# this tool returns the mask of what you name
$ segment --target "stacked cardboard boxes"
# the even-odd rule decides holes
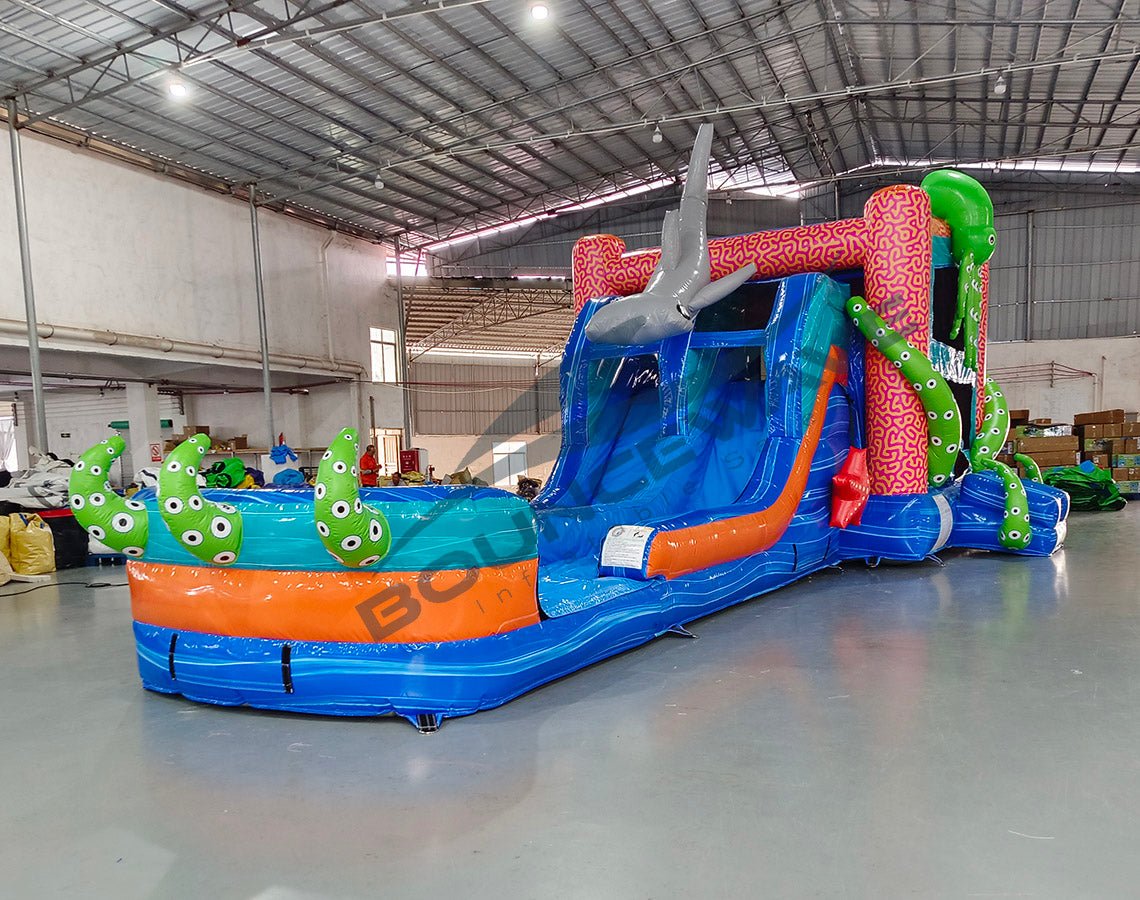
[[[1034,459],[1042,469],[1058,466],[1074,466],[1085,460],[1112,472],[1115,480],[1140,494],[1140,416],[1120,409],[1081,413],[1075,416],[1072,425],[1040,417],[1032,418],[1029,410],[1010,410],[1011,428],[1009,438],[998,459],[1013,466],[1015,453],[1026,454]]]
[[[1118,409],[1080,413],[1073,419],[1080,435],[1083,458],[1110,472],[1123,494],[1140,494],[1140,422],[1135,414]]]
[[[216,453],[238,451],[248,449],[248,436],[243,434],[230,438],[221,438],[211,434],[211,428],[207,425],[187,425],[183,430],[164,442],[164,452],[168,453],[174,449],[181,443],[197,434],[205,434],[211,437],[211,452]]]
[[[186,440],[200,433],[210,435],[210,426],[206,425],[186,425],[180,433],[176,433],[172,438],[164,441],[164,452],[168,453],[173,450],[180,444]]]
[[[1052,434],[1042,436],[1026,435],[1015,438],[1016,452],[1028,455],[1043,469],[1058,466],[1073,466],[1080,462],[1080,442],[1077,436],[1073,434],[1071,426],[1050,425]],[[1068,435],[1054,433],[1062,429],[1069,431]]]

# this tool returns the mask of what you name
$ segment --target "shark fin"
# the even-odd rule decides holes
[[[700,290],[688,305],[688,309],[692,312],[698,311],[712,305],[727,296],[754,276],[757,271],[756,263],[750,263],[737,270],[710,283]]]
[[[665,213],[662,229],[662,242],[661,255],[658,268],[664,270],[672,269],[676,267],[680,259],[679,210],[670,210]]]

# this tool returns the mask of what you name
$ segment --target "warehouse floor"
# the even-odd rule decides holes
[[[422,736],[402,720],[331,720],[206,707],[143,692],[135,674],[126,589],[74,582],[124,582],[122,567],[61,572],[66,585],[0,598],[0,874],[5,896],[109,898],[500,897],[1014,896],[1132,896],[1140,880],[1136,812],[1140,807],[1140,601],[1136,571],[1140,502],[1117,514],[1073,514],[1068,549],[1050,560],[950,554],[946,564],[830,572],[694,625],[699,641],[668,637],[544,688],[500,709],[447,723],[436,735]]]

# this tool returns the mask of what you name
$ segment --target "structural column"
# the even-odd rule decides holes
[[[406,323],[406,313],[402,266],[402,245],[398,235],[394,241],[396,260],[396,287],[398,310],[398,342],[397,353],[399,364],[398,378],[402,394],[403,428],[404,449],[413,447],[414,433],[409,362],[407,352]]]
[[[158,448],[160,459],[163,455],[162,448],[161,420],[158,390],[153,385],[141,383],[126,383],[126,392],[130,450],[134,471],[130,476],[135,477],[141,468],[158,464],[154,459],[154,447]]]
[[[1024,341],[1033,341],[1033,304],[1035,296],[1034,289],[1034,233],[1035,217],[1033,209],[1026,212],[1026,262],[1025,267],[1026,303],[1024,325]]]
[[[34,423],[30,443],[43,453],[50,449],[47,430],[36,312],[29,244],[20,140],[17,125],[17,110],[15,98],[7,100],[7,109],[19,249],[22,271],[29,353],[30,373],[33,387]]]
[[[268,441],[269,448],[275,445],[277,432],[274,423],[273,403],[268,343],[267,326],[258,213],[256,202],[256,186],[249,185],[249,206],[250,210],[257,312],[262,372],[262,383]]]

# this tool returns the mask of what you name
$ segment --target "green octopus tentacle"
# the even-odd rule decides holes
[[[388,552],[391,540],[388,521],[382,512],[362,503],[359,496],[356,461],[359,450],[358,432],[350,427],[342,430],[323,456],[319,464],[315,488],[315,524],[320,539],[330,554],[344,565],[352,567],[367,567],[380,561]]]
[[[926,176],[920,185],[930,197],[932,214],[947,221],[951,231],[951,253],[959,268],[958,281],[958,301],[950,337],[956,339],[964,323],[966,330],[964,341],[964,363],[971,369],[977,369],[977,347],[980,329],[982,295],[981,288],[981,268],[991,257],[996,246],[992,200],[982,185],[969,175],[953,170],[939,170]]]
[[[971,251],[966,254],[959,268],[958,293],[955,317],[950,334],[951,339],[957,338],[962,326],[965,325],[964,346],[964,363],[968,368],[976,370],[978,361],[978,345],[980,330],[982,295],[982,284],[980,270]]]
[[[1011,467],[1001,462],[990,459],[981,464],[982,468],[995,470],[1003,482],[1005,501],[1004,505],[1003,522],[998,534],[999,542],[1008,549],[1017,550],[1024,549],[1030,542],[1032,536],[1027,494],[1021,480]]]
[[[1027,495],[1022,481],[1011,467],[995,459],[1005,444],[1009,428],[1008,406],[1000,387],[992,378],[988,378],[985,385],[983,412],[983,420],[974,440],[970,455],[971,467],[978,471],[995,470],[1003,482],[1005,499],[1003,523],[998,535],[1000,543],[1008,549],[1019,550],[1029,545],[1031,534]]]
[[[940,487],[951,477],[962,441],[961,420],[957,404],[945,379],[935,371],[929,359],[889,326],[861,297],[855,296],[847,300],[847,310],[854,324],[873,346],[903,374],[916,392],[928,417],[928,478],[931,485]]]
[[[148,537],[149,522],[144,505],[139,501],[123,498],[112,490],[107,478],[111,465],[125,450],[125,443],[120,436],[115,435],[88,449],[74,466],[69,479],[70,505],[76,520],[91,536],[113,549],[135,558],[143,557]]]
[[[959,264],[959,272],[957,298],[957,303],[951,329],[949,335],[951,339],[957,339],[963,326],[967,319],[967,308],[969,304],[969,286],[974,270],[974,260],[972,252],[967,252],[964,258]]]
[[[984,389],[983,418],[975,436],[970,455],[973,462],[985,459],[994,459],[1001,451],[1006,441],[1009,428],[1009,416],[1008,407],[1001,389],[992,378],[987,378]]]
[[[210,447],[211,440],[208,435],[198,434],[178,445],[167,457],[160,468],[158,492],[160,514],[176,541],[193,555],[205,562],[221,566],[231,565],[238,559],[243,537],[242,518],[234,506],[207,501],[199,492],[196,479],[201,460]]]
[[[1014,454],[1015,461],[1025,468],[1027,477],[1032,481],[1039,482],[1043,481],[1041,470],[1036,461],[1026,454],[1018,453]]]

